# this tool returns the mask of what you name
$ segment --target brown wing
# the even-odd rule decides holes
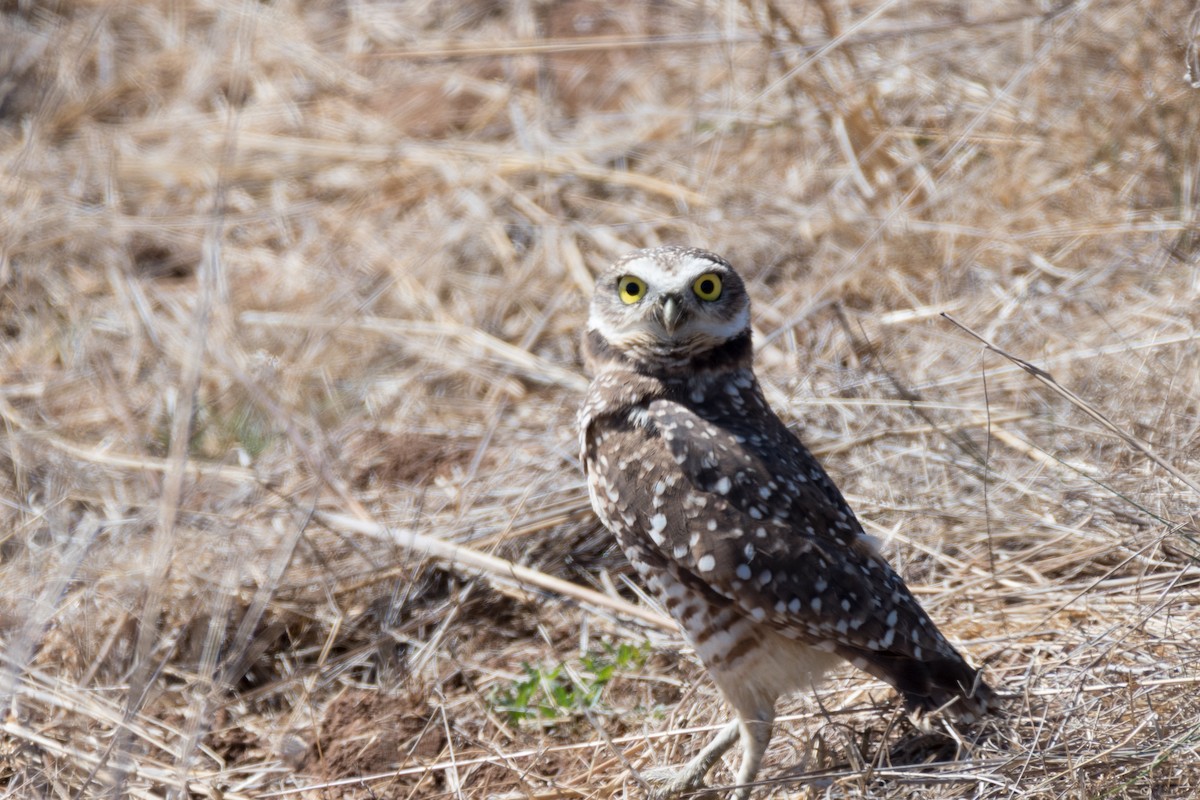
[[[635,488],[637,492],[613,492],[612,510],[628,528],[644,533],[638,546],[658,550],[642,554],[643,560],[670,559],[740,607],[745,614],[789,636],[833,650],[901,690],[912,706],[934,707],[971,690],[977,676],[940,633],[902,581],[862,535],[861,525],[819,463],[754,392],[732,408],[704,406],[704,414],[683,402],[662,399],[592,422],[585,443],[585,457],[607,473],[604,480]]]

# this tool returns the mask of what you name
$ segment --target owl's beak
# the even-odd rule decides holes
[[[684,308],[677,297],[673,295],[665,295],[661,301],[657,313],[659,319],[668,335],[673,335],[684,316]]]

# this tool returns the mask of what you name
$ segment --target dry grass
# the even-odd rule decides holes
[[[685,758],[726,712],[703,671],[627,580],[628,570],[586,509],[572,427],[583,381],[575,348],[592,273],[632,246],[697,243],[728,255],[749,277],[756,308],[760,371],[775,404],[818,452],[936,619],[1006,693],[1008,713],[960,735],[914,730],[884,686],[848,671],[819,696],[792,701],[763,775],[794,775],[758,797],[1188,798],[1200,793],[1200,567],[1194,482],[1200,478],[1200,96],[1184,77],[1196,58],[1200,21],[1186,2],[981,3],[719,0],[346,3],[173,2],[9,2],[0,6],[0,696],[0,785],[15,797],[594,798],[638,795],[636,770]],[[620,665],[596,706],[543,724],[512,724],[498,700],[532,668],[590,679],[580,654],[650,639],[654,653]],[[942,312],[1044,370],[1111,421],[1119,434],[943,319]]]

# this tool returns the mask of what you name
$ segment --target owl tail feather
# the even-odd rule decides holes
[[[994,691],[982,678],[981,671],[971,667],[957,654],[926,659],[916,659],[906,654],[855,649],[841,654],[865,671],[893,686],[903,697],[910,711],[925,712],[944,709],[955,719],[964,723],[970,723],[997,709]]]

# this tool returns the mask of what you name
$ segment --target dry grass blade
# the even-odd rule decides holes
[[[93,446],[82,446],[45,431],[39,431],[10,405],[6,399],[0,396],[0,416],[15,429],[35,436],[67,454],[81,461],[119,469],[142,470],[164,473],[173,467],[170,460],[143,455],[130,455],[112,452],[106,448]],[[251,482],[257,478],[251,470],[236,466],[199,462],[193,459],[185,462],[184,469],[194,477],[215,477],[234,482]]]
[[[1200,485],[1157,454],[1151,449],[1150,445],[1117,426],[1114,422],[1093,406],[1055,380],[1051,374],[1031,363],[1015,356],[997,347],[982,336],[943,312],[943,317],[984,345],[986,349],[999,355],[1011,362],[1091,417],[1134,449],[1144,455],[1200,496]]]
[[[614,597],[602,594],[504,559],[409,530],[390,529],[377,524],[330,512],[318,512],[318,520],[334,528],[385,538],[418,555],[425,555],[438,559],[453,568],[463,568],[499,579],[513,581],[518,587],[535,587],[575,600],[590,608],[624,616],[665,631],[673,632],[677,629],[673,621],[655,612]]]
[[[510,371],[544,384],[555,384],[580,392],[586,389],[586,379],[580,374],[564,369],[521,348],[496,338],[476,328],[449,323],[391,320],[367,317],[359,317],[352,320],[332,320],[311,316],[256,312],[244,312],[240,318],[242,324],[322,330],[371,331],[394,337],[411,347],[420,348],[428,347],[430,342],[447,338],[452,339],[469,349],[459,353],[466,363],[476,364],[481,356],[500,360]]]

